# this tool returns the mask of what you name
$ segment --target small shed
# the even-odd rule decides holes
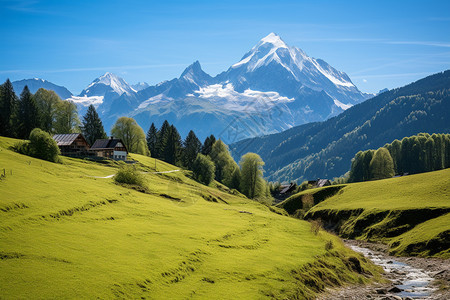
[[[117,160],[126,160],[128,152],[126,147],[121,139],[115,139],[112,137],[109,139],[100,139],[96,140],[90,149],[92,153],[93,151],[97,156]]]
[[[69,156],[79,156],[88,155],[89,145],[84,136],[80,133],[73,133],[69,134],[56,134],[52,137],[56,142],[60,150],[62,155]]]

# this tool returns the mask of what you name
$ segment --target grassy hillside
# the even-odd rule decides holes
[[[260,155],[265,162],[266,177],[270,180],[275,181],[279,180],[288,182],[294,180],[298,182],[320,178],[327,178],[331,179],[342,175],[350,169],[351,160],[357,152],[369,149],[377,149],[387,143],[423,132],[436,133],[450,133],[450,124],[447,113],[450,109],[450,70],[427,77],[403,87],[385,92],[350,108],[341,114],[326,121],[301,125],[279,133],[240,141],[231,145],[230,148],[235,158],[246,152],[254,152]]]
[[[311,194],[319,203],[307,212],[306,218],[320,218],[329,224],[336,226],[340,234],[345,237],[382,241],[390,245],[392,253],[400,255],[414,255],[450,257],[450,169],[396,178],[375,181],[356,183],[346,185],[332,193],[325,199],[316,196],[327,188],[303,192],[288,199],[279,206],[284,207],[293,207],[301,210],[303,195]]]
[[[309,223],[273,213],[265,206],[238,196],[231,195],[224,186],[206,187],[190,179],[185,171],[160,174],[154,174],[154,159],[133,154],[145,176],[149,190],[146,194],[114,184],[113,178],[97,178],[115,174],[119,165],[115,163],[103,164],[64,157],[61,164],[55,164],[18,154],[6,149],[17,140],[0,137],[0,170],[6,169],[6,177],[0,180],[0,294],[2,298],[167,298],[214,298],[218,299],[275,297],[280,298],[307,298],[331,285],[368,282],[371,273],[377,278],[379,270],[359,255],[344,247],[337,238],[322,231],[317,236],[311,232]],[[157,160],[156,171],[170,171],[178,168]],[[325,250],[325,244],[331,240],[333,244],[332,250]]]

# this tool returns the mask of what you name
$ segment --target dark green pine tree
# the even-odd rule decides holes
[[[179,165],[180,161],[181,147],[182,149],[181,137],[178,132],[175,126],[171,125],[167,130],[166,135],[165,133],[164,143],[165,147],[163,149],[162,155],[164,160],[170,164]]]
[[[35,128],[39,128],[40,120],[39,111],[34,98],[27,86],[25,86],[20,96],[20,98],[17,115],[17,134],[18,138],[28,139],[31,131]]]
[[[15,117],[15,113],[18,105],[18,100],[13,88],[12,84],[8,78],[4,84],[0,86],[0,135],[4,136],[8,136],[10,137],[14,136],[13,123],[13,118]]]
[[[158,141],[158,131],[155,126],[154,123],[152,123],[147,133],[146,139],[148,148],[150,151],[151,157],[158,157],[158,154],[156,149]]]
[[[91,146],[98,139],[106,139],[107,137],[101,120],[94,106],[91,104],[83,118],[82,125],[82,132],[87,141]]]
[[[169,121],[165,120],[162,125],[157,135],[156,152],[156,153],[155,157],[159,158],[164,159],[164,152],[166,148],[165,144],[167,140],[166,136],[168,133],[170,126]]]
[[[202,147],[201,153],[204,155],[209,155],[212,149],[212,145],[215,143],[216,139],[214,135],[210,135],[210,136],[206,138]]]
[[[190,170],[192,170],[192,167],[193,163],[201,149],[202,145],[200,141],[192,130],[188,133],[188,134],[184,142],[184,148],[182,154],[182,161],[184,166]]]

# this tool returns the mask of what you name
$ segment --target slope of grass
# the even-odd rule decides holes
[[[390,179],[358,183],[348,184],[333,196],[318,204],[309,210],[305,218],[320,218],[331,226],[335,226],[341,235],[346,237],[387,242],[391,247],[391,252],[400,255],[415,255],[448,257],[450,226],[448,213],[450,212],[450,169]]]
[[[187,176],[187,171],[159,174],[152,172],[179,169],[158,160],[155,169],[155,159],[136,155],[130,156],[138,161],[137,166],[144,174],[148,191],[144,193],[115,184],[112,178],[101,178],[115,173],[120,164],[114,163],[105,164],[63,157],[60,165],[17,154],[7,149],[15,140],[0,137],[0,170],[6,169],[6,177],[0,180],[0,294],[2,298],[166,298],[215,298],[219,299],[276,297],[281,298],[310,298],[326,286],[368,282],[371,274],[378,278],[379,270],[359,255],[344,247],[336,237],[324,232],[315,235],[311,232],[309,223],[273,213],[266,207],[248,199],[227,193],[226,188],[216,183],[210,187],[198,184]],[[327,251],[324,244],[331,240],[334,248]]]

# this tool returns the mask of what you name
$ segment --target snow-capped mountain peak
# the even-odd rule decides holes
[[[202,70],[201,66],[198,60],[186,68],[180,77],[181,80],[185,80],[195,85],[199,86],[206,83],[211,80],[211,76],[206,73]]]
[[[276,34],[272,32],[273,33],[271,33],[262,39],[261,40],[258,45],[260,45],[268,43],[273,45],[273,47],[278,48],[289,48],[286,44],[281,38],[281,37]]]
[[[283,85],[287,86],[286,95],[295,94],[298,89],[304,86],[317,91],[326,91],[330,97],[340,101],[347,105],[356,103],[364,98],[362,94],[354,85],[346,74],[335,69],[323,60],[314,58],[309,56],[300,48],[289,46],[275,33],[271,33],[262,39],[238,62],[229,69],[226,76],[221,75],[230,79],[234,86],[241,90],[253,85],[258,85],[264,81],[264,85],[257,86],[262,89],[276,89]],[[349,101],[348,92],[354,96],[349,97],[354,101]]]
[[[125,80],[110,72],[106,72],[106,73],[93,81],[81,94],[81,96],[99,96],[99,92],[104,94],[107,91],[99,91],[98,86],[103,85],[110,87],[116,94],[121,95],[125,93],[129,96],[137,91],[131,87]]]

